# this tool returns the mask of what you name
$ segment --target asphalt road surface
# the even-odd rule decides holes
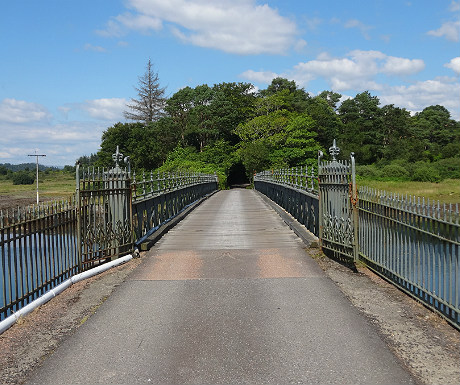
[[[272,209],[252,190],[236,189],[217,193],[204,202],[156,244],[140,266],[68,340],[51,354],[29,380],[30,384],[101,383],[218,384],[277,384],[300,383],[323,384],[406,384],[415,383],[367,321],[308,255],[303,244]]]

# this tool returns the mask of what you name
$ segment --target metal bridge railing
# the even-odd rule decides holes
[[[334,142],[330,150],[332,161],[323,161],[321,153],[318,158],[318,181],[314,180],[314,173],[299,168],[263,171],[254,176],[254,187],[281,206],[319,238],[321,249],[337,258],[355,262],[360,260],[373,270],[391,281],[407,293],[416,298],[441,315],[460,330],[460,223],[459,205],[444,205],[420,198],[398,195],[361,186],[357,192],[354,174],[354,159],[352,154],[351,162],[335,160],[340,150]]]
[[[129,166],[123,170],[117,163],[124,159],[118,148],[113,157],[116,163],[113,169],[89,169],[81,170],[77,164],[75,195],[70,201],[19,208],[12,211],[0,211],[0,321],[72,276],[100,264],[132,252],[136,241],[143,236],[178,213],[185,207],[218,188],[217,175],[184,172],[150,175],[148,181],[144,175],[140,181],[132,180]]]
[[[312,166],[309,171],[307,166],[287,169],[263,171],[254,175],[254,187],[286,210],[300,223],[304,225],[308,230],[317,236],[319,235],[319,208],[318,179]]]
[[[13,311],[19,309],[76,273],[78,269],[76,204],[74,200],[67,202],[55,202],[51,204],[33,205],[9,211],[0,211],[0,321]]]
[[[402,289],[438,312],[458,328],[460,327],[460,242],[459,205],[446,205],[416,197],[394,194],[362,187],[359,190],[359,256],[369,267],[393,281]]]
[[[133,229],[136,241],[136,245],[140,244],[143,240],[152,234],[163,224],[168,221],[194,202],[208,194],[218,189],[218,180],[217,175],[207,174],[192,172],[180,172],[176,173],[150,174],[147,179],[144,172],[140,181],[136,181],[136,176],[134,175],[132,186],[133,192],[133,201],[132,205],[133,219]]]

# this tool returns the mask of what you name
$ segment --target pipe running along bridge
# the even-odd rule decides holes
[[[431,206],[415,208],[369,190],[357,191],[353,179],[354,162],[336,161],[337,150],[334,142],[331,161],[323,161],[320,154],[318,176],[306,168],[261,173],[255,176],[255,190],[245,189],[218,190],[215,176],[186,175],[124,178],[131,172],[118,167],[96,178],[94,172],[83,176],[77,181],[76,224],[77,249],[75,265],[69,270],[86,270],[132,250],[134,233],[137,247],[146,249],[139,266],[86,322],[33,373],[27,383],[217,383],[350,383],[359,384],[416,383],[368,322],[312,259],[304,242],[292,231],[275,211],[268,198],[277,202],[295,217],[312,240],[319,242],[324,251],[342,260],[363,260],[378,273],[394,279],[396,284],[443,315],[454,327],[458,327],[458,263],[449,274],[455,279],[444,276],[427,280],[428,275],[448,270],[449,261],[459,257],[446,249],[435,256],[442,262],[428,261],[428,253],[433,236],[425,236],[427,251],[397,264],[407,249],[405,244],[412,235],[421,241],[413,219],[418,214],[428,222],[420,225],[422,233],[447,213],[433,211]],[[391,247],[374,255],[373,245],[362,244],[359,226],[365,226],[366,236],[372,236],[375,244],[383,226]],[[457,234],[450,227],[448,234],[458,237],[458,209],[445,222],[457,227]],[[441,234],[442,242],[457,242]],[[127,193],[132,205],[122,199]],[[411,212],[410,219],[401,214],[405,211]],[[167,231],[161,238],[156,234]]]

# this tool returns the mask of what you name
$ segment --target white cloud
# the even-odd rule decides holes
[[[382,72],[388,75],[398,75],[396,76],[405,75],[410,75],[419,72],[425,68],[424,60],[418,59],[411,59],[396,57],[390,57],[392,56],[386,58],[386,61],[382,69]]]
[[[82,122],[50,123],[45,125],[26,122],[22,124],[4,123],[0,126],[0,135],[2,139],[0,142],[0,163],[11,163],[15,164],[28,162],[27,154],[33,154],[36,149],[47,156],[39,161],[46,165],[62,166],[68,164],[73,165],[78,158],[83,155],[88,155],[98,151],[103,130],[107,128],[106,124],[94,122]]]
[[[332,57],[326,53],[319,55],[317,59],[298,64],[288,71],[278,75],[295,81],[299,86],[306,87],[309,82],[320,78],[329,84],[329,89],[340,93],[354,94],[368,90],[379,97],[382,105],[391,104],[402,107],[414,112],[420,111],[429,106],[439,104],[447,108],[454,119],[460,120],[460,106],[458,102],[458,92],[460,88],[460,82],[458,77],[442,77],[395,86],[389,85],[392,78],[400,76],[408,77],[424,69],[425,65],[421,59],[412,59],[389,56],[379,51],[364,51],[356,50],[350,52],[344,57]],[[248,70],[241,74],[243,78],[261,83],[269,84],[276,74],[269,71],[258,71]],[[460,73],[460,57],[452,59],[446,66],[453,69],[456,73]]]
[[[87,101],[81,105],[81,109],[87,112],[92,118],[104,120],[122,120],[123,112],[126,108],[127,100],[123,98],[101,98],[103,99],[98,99]]]
[[[406,86],[406,85],[387,87],[380,93],[379,98],[382,104],[394,104],[398,106],[403,107],[413,112],[418,112],[429,106],[438,104],[447,108],[451,113],[452,118],[460,120],[460,107],[458,104],[458,91],[460,88],[460,83],[457,79],[446,77],[440,77],[434,79],[423,81],[419,81],[413,84]]]
[[[106,24],[106,25],[105,29],[101,30],[96,30],[96,33],[101,36],[108,37],[120,37],[124,35],[125,35],[126,31],[123,27],[118,21],[114,20],[109,20]]]
[[[345,22],[344,27],[347,28],[357,28],[361,33],[366,40],[370,40],[370,36],[368,32],[374,27],[370,26],[369,26],[360,21],[356,19],[352,19]]]
[[[45,107],[39,104],[25,101],[18,100],[11,98],[4,98],[0,103],[0,122],[20,123],[44,121],[49,120],[51,116]]]
[[[439,29],[435,30],[428,31],[427,34],[432,36],[439,37],[444,37],[448,40],[455,42],[456,42],[460,41],[460,21],[450,21],[443,23]]]
[[[279,76],[279,75],[274,72],[268,71],[257,71],[249,70],[244,72],[239,76],[247,80],[259,83],[267,83],[265,84],[271,83],[271,81],[275,78]]]
[[[103,53],[108,51],[104,48],[100,46],[95,46],[91,44],[88,43],[84,45],[84,49],[88,51],[100,52]]]
[[[452,1],[450,5],[449,9],[451,12],[455,12],[460,11],[460,2]]]
[[[379,51],[369,51],[355,50],[348,53],[346,57],[338,58],[334,58],[327,54],[322,54],[315,60],[297,64],[290,73],[290,76],[305,86],[310,81],[314,79],[321,78],[327,81],[334,90],[339,91],[351,89],[369,89],[378,90],[382,88],[374,79],[377,75],[382,74],[389,76],[406,76],[414,74],[422,70],[425,66],[423,60],[417,59],[411,59],[389,56]]]
[[[451,59],[449,63],[445,64],[444,66],[451,69],[458,75],[460,75],[460,57],[456,57],[456,58]]]
[[[142,14],[138,15],[134,15],[130,13],[125,13],[125,14],[117,16],[116,19],[118,21],[125,27],[128,29],[137,30],[145,33],[149,31],[149,30],[153,30],[157,31],[162,29],[163,25],[161,19]]]
[[[127,0],[128,7],[134,11],[132,13],[120,15],[109,21],[105,30],[97,32],[105,36],[120,36],[127,30],[140,30],[144,32],[151,30],[160,30],[164,24],[168,24],[174,36],[187,43],[203,47],[216,49],[231,53],[242,54],[283,54],[293,47],[306,44],[303,42],[299,43],[297,37],[298,32],[296,24],[287,18],[279,15],[278,11],[266,5],[256,5],[254,0],[216,0],[211,2],[203,0]]]
[[[0,104],[0,163],[21,163],[29,161],[26,155],[37,149],[48,156],[43,160],[44,164],[62,166],[66,164],[73,164],[81,156],[97,152],[100,146],[102,133],[108,127],[118,121],[123,121],[123,111],[125,110],[127,101],[122,98],[106,98],[86,101],[82,103],[69,104],[58,107],[58,111],[62,113],[63,121],[56,121],[56,116],[51,120],[51,116],[43,106],[33,103],[11,99],[4,99]]]

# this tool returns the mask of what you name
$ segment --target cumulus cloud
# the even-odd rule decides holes
[[[322,79],[329,83],[332,89],[339,92],[352,89],[371,90],[381,90],[383,86],[375,81],[376,76],[382,74],[388,76],[408,76],[417,73],[424,69],[425,65],[422,59],[412,59],[389,56],[379,51],[372,51],[355,50],[350,52],[344,57],[333,57],[326,53],[322,53],[314,60],[299,63],[290,70],[280,76],[286,77],[295,80],[299,85],[306,86],[311,81],[315,79]],[[262,83],[268,83],[277,75],[269,71],[260,71],[248,70],[241,74],[240,76],[251,81]]]
[[[239,76],[252,81],[269,84],[274,77],[281,76],[295,81],[298,85],[306,87],[309,82],[318,79],[324,80],[328,83],[331,90],[342,93],[354,94],[368,90],[379,97],[382,104],[394,104],[414,112],[418,112],[431,105],[439,104],[445,106],[456,120],[460,120],[460,107],[458,103],[458,92],[460,85],[458,77],[440,77],[423,81],[413,81],[409,84],[397,86],[391,86],[391,78],[399,76],[407,77],[424,69],[425,65],[421,59],[412,59],[389,56],[379,51],[364,51],[356,50],[350,52],[344,57],[333,57],[326,53],[319,55],[317,59],[306,62],[300,63],[284,73],[278,75],[269,71],[246,71]],[[446,66],[453,69],[456,73],[460,73],[460,57],[451,60]]]
[[[439,37],[444,37],[448,40],[451,41],[456,42],[460,41],[460,21],[450,21],[443,23],[439,29],[433,30],[428,31],[427,34],[432,36]]]
[[[126,107],[127,100],[120,98],[105,98],[64,105],[57,108],[62,114],[63,121],[57,121],[57,117],[53,117],[43,106],[33,103],[11,99],[5,99],[0,102],[0,155],[0,162],[19,163],[27,162],[29,160],[24,158],[24,154],[31,153],[38,148],[43,153],[47,154],[46,162],[50,165],[58,165],[73,164],[81,156],[97,152],[99,148],[102,132],[110,125],[118,121],[123,121],[123,112]]]
[[[460,108],[458,104],[458,91],[460,87],[460,83],[457,79],[446,77],[439,77],[437,78],[423,81],[419,81],[413,84],[387,87],[380,93],[379,98],[382,104],[394,104],[398,106],[403,107],[413,112],[418,112],[429,106],[438,104],[444,106],[451,112],[452,118],[460,120]]]
[[[100,140],[103,130],[107,128],[106,124],[95,122],[73,122],[60,123],[50,122],[45,125],[38,123],[3,123],[0,126],[0,134],[2,138],[0,142],[0,163],[22,163],[30,161],[26,155],[31,154],[37,149],[48,156],[43,159],[44,164],[58,166],[62,166],[68,164],[73,165],[80,156],[97,152],[100,144]]]
[[[202,0],[171,0],[167,1],[159,0],[128,0],[127,5],[133,12],[120,15],[109,21],[105,29],[97,32],[102,35],[109,36],[121,36],[126,30],[140,30],[144,32],[151,30],[160,30],[167,23],[174,36],[186,43],[236,54],[282,54],[286,52],[292,47],[299,46],[297,37],[298,33],[296,24],[288,18],[279,15],[278,11],[266,5],[256,5],[253,0],[216,0],[211,2]]]
[[[0,103],[0,121],[4,122],[17,123],[21,123],[45,121],[50,119],[51,115],[45,107],[39,104],[15,99],[11,98],[4,98]]]
[[[101,98],[103,99],[98,99],[87,101],[81,105],[81,108],[89,114],[93,118],[103,120],[121,120],[123,116],[123,112],[126,108],[127,100],[123,98]]]
[[[257,71],[249,70],[244,72],[239,76],[241,77],[252,82],[263,83],[267,84],[271,82],[272,80],[273,79],[279,76],[277,73],[269,71]]]
[[[419,59],[411,59],[396,57],[390,57],[392,56],[386,58],[385,64],[383,65],[382,72],[388,75],[398,75],[396,76],[405,75],[410,75],[419,72],[425,68],[425,64],[423,60]]]
[[[456,58],[451,59],[449,63],[445,64],[444,66],[451,69],[458,75],[460,75],[460,57],[456,57]]]

